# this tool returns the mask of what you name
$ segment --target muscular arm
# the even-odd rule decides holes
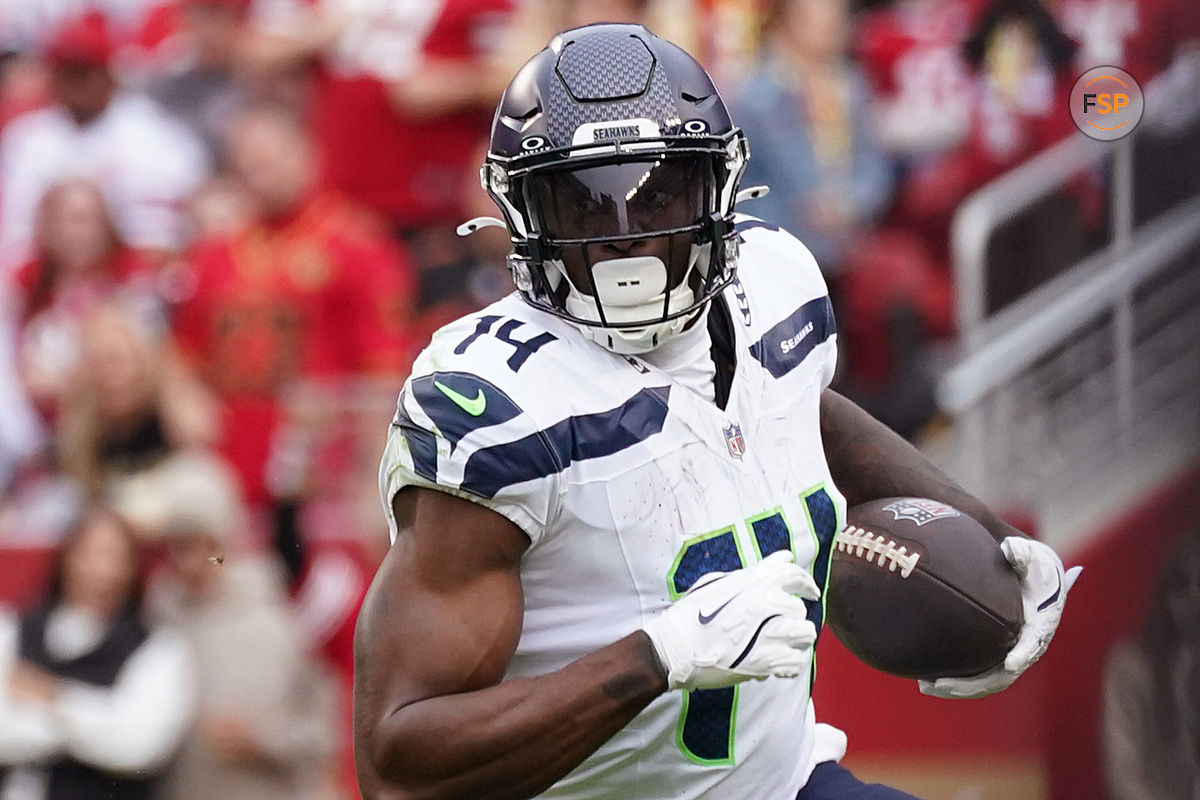
[[[999,541],[1009,536],[1024,535],[983,503],[960,487],[914,447],[846,398],[830,390],[825,390],[821,404],[821,429],[827,461],[834,481],[851,506],[874,499],[897,496],[925,497],[949,504],[980,522]]]
[[[367,800],[398,800],[402,798],[525,798],[539,793],[579,764],[665,690],[666,683],[648,637],[640,630],[557,671],[537,678],[502,680],[519,638],[524,608],[518,567],[529,540],[515,525],[489,509],[441,492],[410,488],[398,493],[394,506],[401,531],[377,574],[360,613],[355,640],[355,754],[362,793]]]

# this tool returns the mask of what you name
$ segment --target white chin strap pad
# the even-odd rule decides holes
[[[618,323],[635,321],[661,316],[667,280],[667,268],[660,258],[650,256],[636,256],[597,262],[592,268],[592,275],[606,318],[611,322]]]
[[[664,303],[669,314],[686,308],[694,302],[694,294],[685,275],[679,286],[667,293],[667,268],[661,259],[651,256],[637,256],[600,261],[592,266],[592,275],[607,324],[619,324],[663,317]],[[679,332],[688,320],[684,317],[631,329],[614,329],[591,326],[579,326],[586,336],[615,352],[625,354],[643,353],[653,349],[664,339]],[[579,318],[600,321],[595,298],[581,293],[573,285],[565,299],[566,311]]]

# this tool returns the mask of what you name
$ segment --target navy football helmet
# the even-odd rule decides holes
[[[688,53],[637,25],[599,24],[563,32],[521,68],[505,92],[494,117],[489,152],[481,172],[482,185],[499,207],[513,244],[508,263],[519,291],[529,304],[571,321],[593,340],[619,353],[644,353],[681,329],[733,278],[738,253],[732,213],[749,150],[743,133],[732,124],[726,107],[708,73]],[[469,232],[493,220],[482,218],[466,223],[459,232]]]

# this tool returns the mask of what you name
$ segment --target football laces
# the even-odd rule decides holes
[[[907,578],[915,568],[920,558],[920,553],[908,551],[906,547],[897,545],[894,541],[865,529],[854,526],[847,526],[837,537],[836,547],[840,551],[886,568],[891,572],[899,571],[901,578]]]

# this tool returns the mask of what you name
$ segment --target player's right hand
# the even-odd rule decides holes
[[[667,674],[669,688],[686,690],[726,687],[752,678],[797,677],[809,662],[817,629],[807,618],[807,608],[800,598],[816,601],[821,593],[810,574],[795,563],[791,551],[780,551],[747,568],[731,572],[705,574],[682,597],[644,627]]]

